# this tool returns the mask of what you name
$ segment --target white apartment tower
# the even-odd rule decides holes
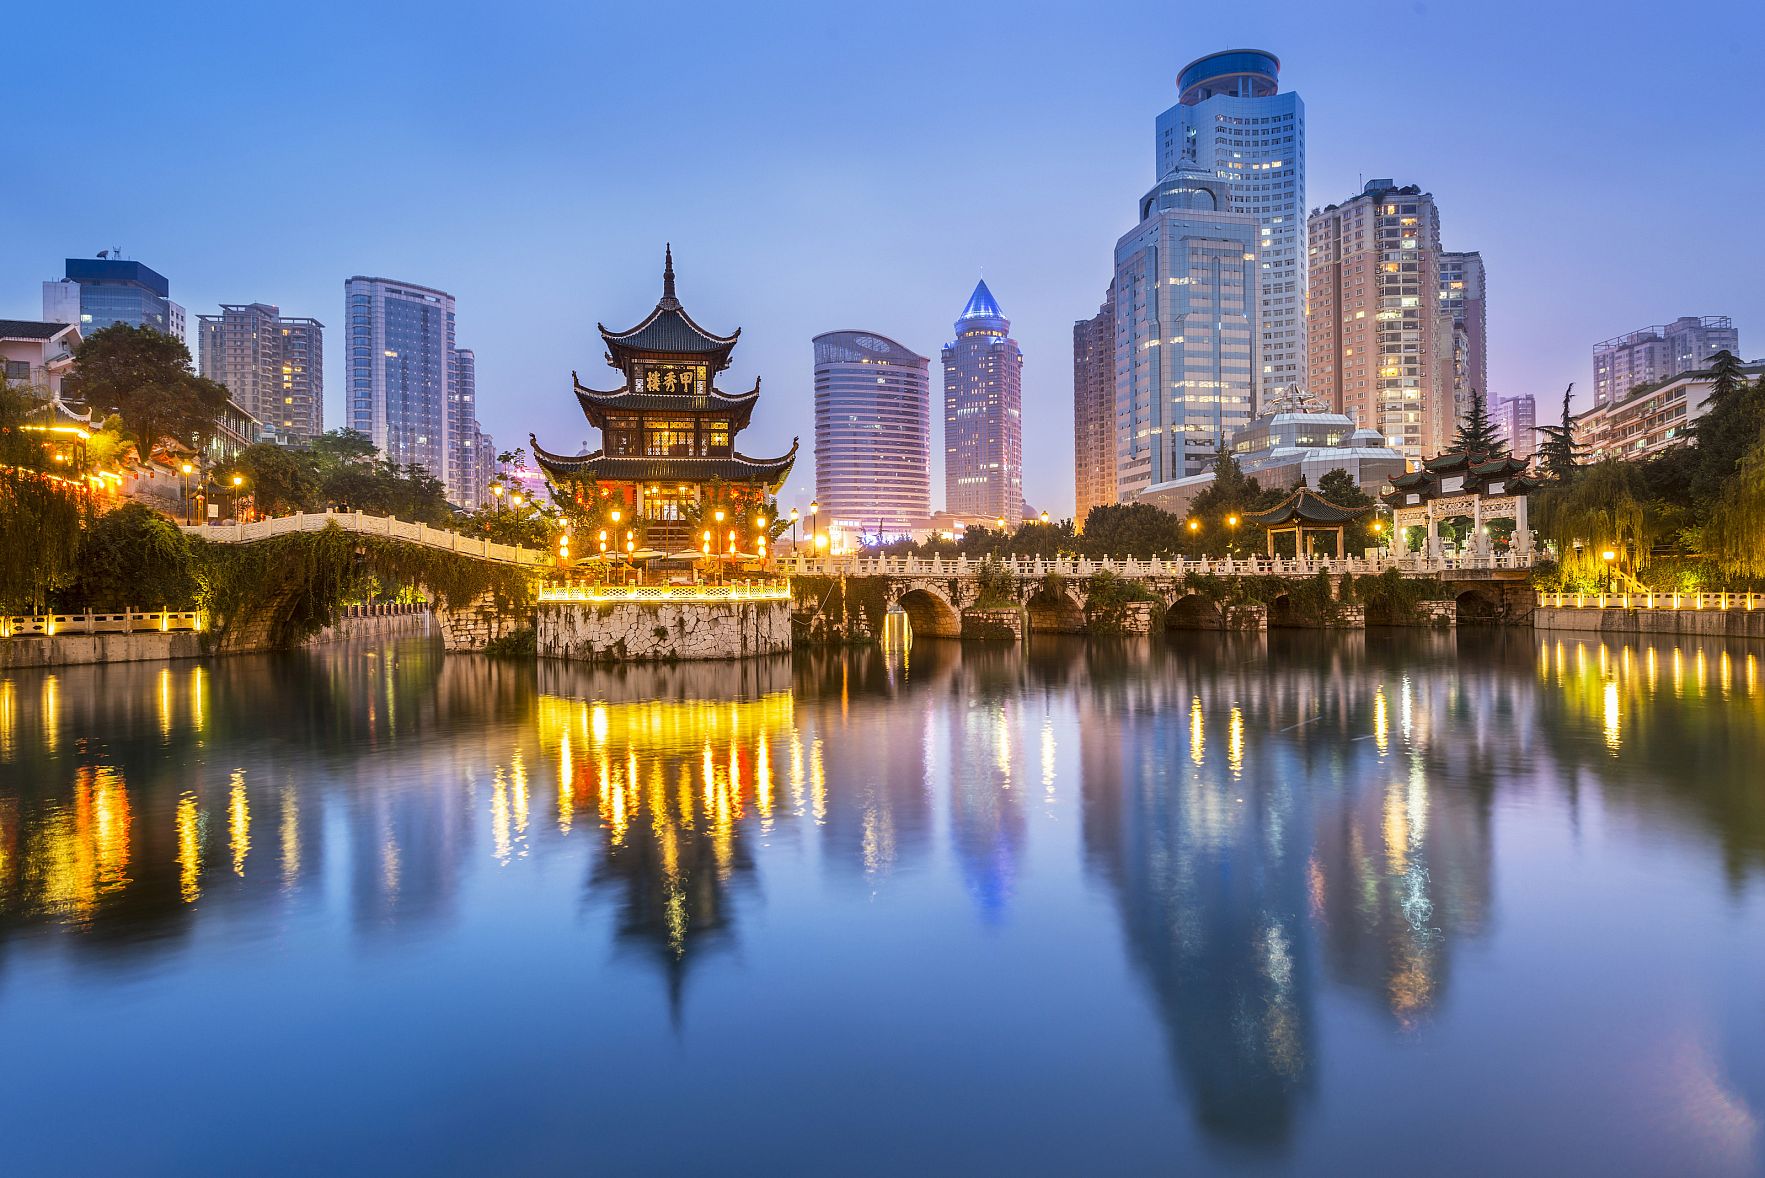
[[[1239,49],[1210,54],[1189,64],[1178,74],[1179,103],[1159,116],[1156,125],[1156,177],[1163,179],[1189,158],[1230,186],[1234,210],[1252,215],[1258,225],[1259,261],[1257,405],[1260,411],[1280,391],[1304,385],[1308,377],[1305,310],[1307,267],[1304,104],[1295,92],[1279,92],[1279,59],[1261,50]]]
[[[449,501],[461,502],[467,489],[458,464],[460,416],[449,392],[455,373],[455,298],[445,292],[395,280],[355,275],[346,281],[346,421],[349,428],[368,435],[389,461],[422,466],[446,484]]]

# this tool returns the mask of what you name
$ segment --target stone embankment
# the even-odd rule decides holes
[[[215,650],[212,635],[189,630],[167,632],[144,630],[128,633],[67,633],[23,635],[0,640],[0,670],[71,665],[155,661],[191,658],[217,653],[257,653],[266,648],[261,645],[230,644],[223,650]],[[335,623],[310,638],[306,644],[422,635],[429,632],[432,622],[427,605],[377,605],[351,608]]]
[[[591,662],[672,661],[732,659],[787,652],[792,649],[791,603],[786,599],[702,602],[640,601],[542,601],[538,608],[536,644],[539,656]]]

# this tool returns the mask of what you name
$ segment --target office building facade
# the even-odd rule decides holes
[[[323,326],[317,319],[282,316],[275,304],[223,304],[218,314],[198,315],[198,352],[202,374],[227,386],[231,398],[261,423],[267,435],[284,444],[301,445],[323,433]]]
[[[1230,186],[1201,165],[1177,166],[1140,201],[1140,223],[1116,243],[1114,279],[1115,457],[1116,499],[1128,502],[1150,487],[1201,473],[1230,436],[1254,417],[1260,349],[1257,217],[1234,209]]]
[[[83,338],[115,323],[152,328],[187,343],[184,309],[169,298],[169,283],[165,276],[137,261],[103,257],[92,259],[65,259],[64,278],[43,283],[43,315],[45,321],[78,324]]]
[[[1594,369],[1594,405],[1599,406],[1624,397],[1634,389],[1707,367],[1716,353],[1726,351],[1739,357],[1738,331],[1728,316],[1682,316],[1670,324],[1646,327],[1596,344],[1593,349]]]
[[[824,333],[813,338],[816,493],[824,525],[842,533],[893,538],[923,527],[931,514],[929,360],[881,333],[848,330]]]
[[[494,443],[484,432],[476,416],[477,391],[475,350],[455,348],[450,355],[448,400],[449,414],[450,476],[448,480],[451,501],[467,510],[475,510],[486,505],[490,497],[489,486],[494,470]]]
[[[1156,127],[1156,176],[1162,180],[1186,160],[1198,164],[1231,187],[1233,209],[1254,216],[1258,227],[1258,334],[1257,411],[1280,392],[1303,384],[1308,378],[1305,306],[1309,258],[1306,239],[1305,106],[1296,92],[1279,92],[1279,59],[1259,50],[1233,50],[1205,56],[1187,65],[1178,75],[1179,103],[1159,116]]]
[[[945,510],[959,517],[992,520],[1002,518],[1013,528],[1023,519],[1022,462],[1022,351],[1009,334],[1010,324],[985,283],[980,281],[954,326],[955,339],[941,348],[944,394]]]
[[[1081,530],[1091,509],[1117,502],[1115,467],[1115,383],[1116,373],[1114,289],[1112,284],[1096,316],[1073,324],[1073,377],[1075,473],[1075,522]]]
[[[420,465],[446,484],[449,498],[457,503],[462,486],[458,467],[458,415],[449,399],[450,378],[455,366],[455,299],[445,292],[395,280],[355,275],[346,282],[346,419],[348,427],[368,436],[390,462]]]
[[[1378,432],[1413,462],[1441,453],[1454,429],[1452,320],[1441,304],[1439,217],[1432,197],[1414,185],[1398,187],[1389,179],[1377,179],[1348,201],[1313,212],[1308,221],[1309,278],[1308,313],[1310,392],[1333,409]]]
[[[1452,334],[1454,421],[1462,421],[1470,408],[1474,391],[1483,395],[1487,406],[1493,406],[1488,384],[1487,327],[1484,266],[1480,253],[1473,251],[1442,251],[1439,262],[1440,278],[1439,300],[1450,321]]]

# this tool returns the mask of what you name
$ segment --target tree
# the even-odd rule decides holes
[[[1188,518],[1183,523],[1183,547],[1186,552],[1224,554],[1237,545],[1246,545],[1253,551],[1261,542],[1261,532],[1244,521],[1245,514],[1276,502],[1290,492],[1265,490],[1257,479],[1245,475],[1235,456],[1222,445],[1214,457],[1214,479],[1191,502]],[[1191,529],[1187,525],[1191,519],[1201,526]]]
[[[39,613],[47,603],[49,594],[72,579],[77,557],[81,525],[86,515],[86,498],[70,485],[46,474],[52,460],[39,435],[22,429],[36,400],[26,391],[8,385],[0,378],[0,555],[0,612]]]
[[[1714,357],[1710,368],[1713,380],[1703,417],[1689,427],[1696,448],[1697,460],[1690,481],[1691,506],[1699,513],[1707,512],[1721,497],[1738,470],[1742,458],[1754,444],[1765,425],[1765,380],[1749,385],[1740,363],[1730,352],[1722,351]]]
[[[1459,426],[1453,442],[1453,448],[1467,453],[1494,456],[1506,455],[1509,451],[1508,443],[1502,436],[1488,414],[1484,396],[1480,390],[1472,389],[1471,394],[1471,405]]]
[[[197,588],[192,568],[190,545],[174,524],[140,503],[128,503],[97,518],[86,531],[80,544],[76,579],[70,593],[86,610],[156,609],[188,609],[194,606]]]
[[[1372,497],[1365,493],[1344,468],[1332,468],[1319,479],[1317,493],[1328,502],[1344,508],[1373,508],[1376,504]],[[1368,510],[1346,527],[1344,538],[1344,553],[1350,553],[1364,550],[1372,542],[1370,534],[1374,513]]]
[[[1608,458],[1581,470],[1572,481],[1555,486],[1540,496],[1538,517],[1541,533],[1555,542],[1564,576],[1569,583],[1593,586],[1607,563],[1616,563],[1621,568],[1638,566],[1648,553],[1654,533],[1646,482],[1639,465]],[[1605,562],[1603,553],[1614,551],[1614,562]]]
[[[1170,513],[1149,504],[1137,502],[1094,506],[1087,516],[1081,540],[1087,553],[1098,556],[1144,557],[1175,552],[1182,543],[1182,520]]]
[[[1581,465],[1586,447],[1576,439],[1574,417],[1571,411],[1571,399],[1574,385],[1572,381],[1564,392],[1560,425],[1537,427],[1537,432],[1546,436],[1537,451],[1540,469],[1557,483],[1568,483]]]
[[[225,386],[195,374],[187,347],[182,341],[150,328],[116,323],[95,332],[78,346],[75,367],[63,383],[67,398],[82,400],[103,413],[115,409],[145,459],[162,440],[170,438],[199,450],[213,435],[218,417],[228,398]]]
[[[317,464],[311,453],[263,441],[247,448],[237,456],[233,465],[248,479],[257,510],[266,515],[281,515],[317,509],[320,505],[320,482]]]
[[[1712,510],[1703,535],[1707,551],[1725,572],[1748,578],[1765,578],[1765,430],[1740,460],[1735,477],[1730,481]]]

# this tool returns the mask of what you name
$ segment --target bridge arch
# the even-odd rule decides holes
[[[1062,586],[1042,584],[1024,602],[1031,633],[1083,633],[1086,628],[1086,614],[1083,606],[1073,593]]]
[[[1180,596],[1172,603],[1166,614],[1166,628],[1192,630],[1223,630],[1225,626],[1223,612],[1214,601],[1198,593],[1190,593]]]
[[[1456,615],[1459,625],[1493,624],[1500,620],[1502,604],[1498,597],[1482,589],[1467,588],[1456,595]]]
[[[916,586],[901,593],[895,603],[906,613],[914,638],[961,637],[961,616],[953,604],[941,593],[927,586]]]

